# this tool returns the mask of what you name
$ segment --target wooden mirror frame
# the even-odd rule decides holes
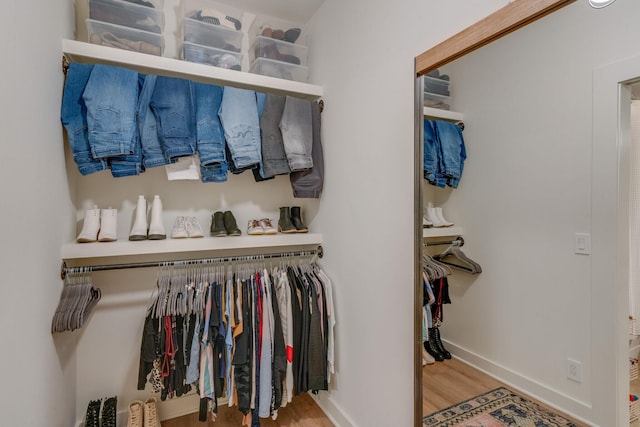
[[[439,44],[417,56],[415,60],[415,84],[414,133],[415,137],[414,150],[414,427],[421,427],[424,415],[422,411],[422,351],[421,347],[422,327],[422,293],[423,289],[421,261],[422,257],[422,227],[423,197],[422,192],[423,142],[423,84],[421,76],[469,53],[572,3],[577,0],[516,0]]]

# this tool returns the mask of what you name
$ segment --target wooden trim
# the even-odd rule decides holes
[[[577,0],[515,0],[499,10],[416,57],[416,76],[420,76],[467,54],[541,18],[572,3]]]

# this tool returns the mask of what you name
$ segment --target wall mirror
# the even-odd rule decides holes
[[[423,415],[422,350],[422,293],[423,289],[422,274],[423,235],[422,220],[425,201],[423,170],[423,121],[425,117],[423,106],[423,76],[432,71],[447,66],[462,59],[466,55],[540,19],[569,5],[576,0],[532,0],[511,2],[491,15],[416,57],[415,62],[415,161],[414,170],[415,198],[415,234],[416,238],[414,247],[415,263],[415,308],[414,327],[415,335],[414,358],[416,362],[414,392],[415,426],[423,426]],[[475,70],[468,70],[464,74],[464,78],[473,79]],[[504,78],[515,77],[511,75],[507,64],[505,64]],[[482,79],[479,68],[475,77]],[[493,56],[486,61],[495,61],[497,57]],[[534,82],[523,82],[524,85],[532,85]],[[448,193],[439,194],[446,199]],[[452,79],[452,85],[459,83]],[[500,250],[509,251],[506,246]],[[500,86],[493,89],[499,92]],[[490,199],[485,203],[491,203]]]

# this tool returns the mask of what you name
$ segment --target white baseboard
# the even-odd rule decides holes
[[[591,410],[591,404],[581,401],[551,388],[521,374],[501,365],[491,361],[479,355],[449,341],[443,340],[446,344],[447,349],[451,352],[454,357],[467,364],[504,383],[515,390],[526,394],[539,401],[568,415],[588,425],[593,425],[576,414],[584,410]]]
[[[337,405],[328,392],[321,391],[318,395],[310,394],[320,408],[336,427],[356,427],[356,425],[344,412],[339,405]]]

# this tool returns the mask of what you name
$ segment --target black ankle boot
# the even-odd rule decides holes
[[[85,419],[84,426],[87,427],[99,427],[99,420],[102,401],[100,399],[96,400],[90,400],[89,405],[88,403],[87,410],[85,415]]]
[[[291,207],[291,221],[298,233],[304,233],[308,232],[308,228],[307,227],[303,222],[301,218],[301,208],[297,206],[293,206],[295,207]]]
[[[102,427],[116,427],[117,409],[117,397],[114,396],[106,399],[103,406],[102,413]]]
[[[429,328],[429,339],[423,343],[425,349],[436,361],[441,362],[445,359],[444,355],[440,352],[435,344],[434,335],[432,332],[432,328]]]
[[[452,357],[450,352],[446,350],[442,343],[440,334],[438,326],[431,329],[434,331],[435,345],[436,347],[444,357],[446,359],[451,359]]]

